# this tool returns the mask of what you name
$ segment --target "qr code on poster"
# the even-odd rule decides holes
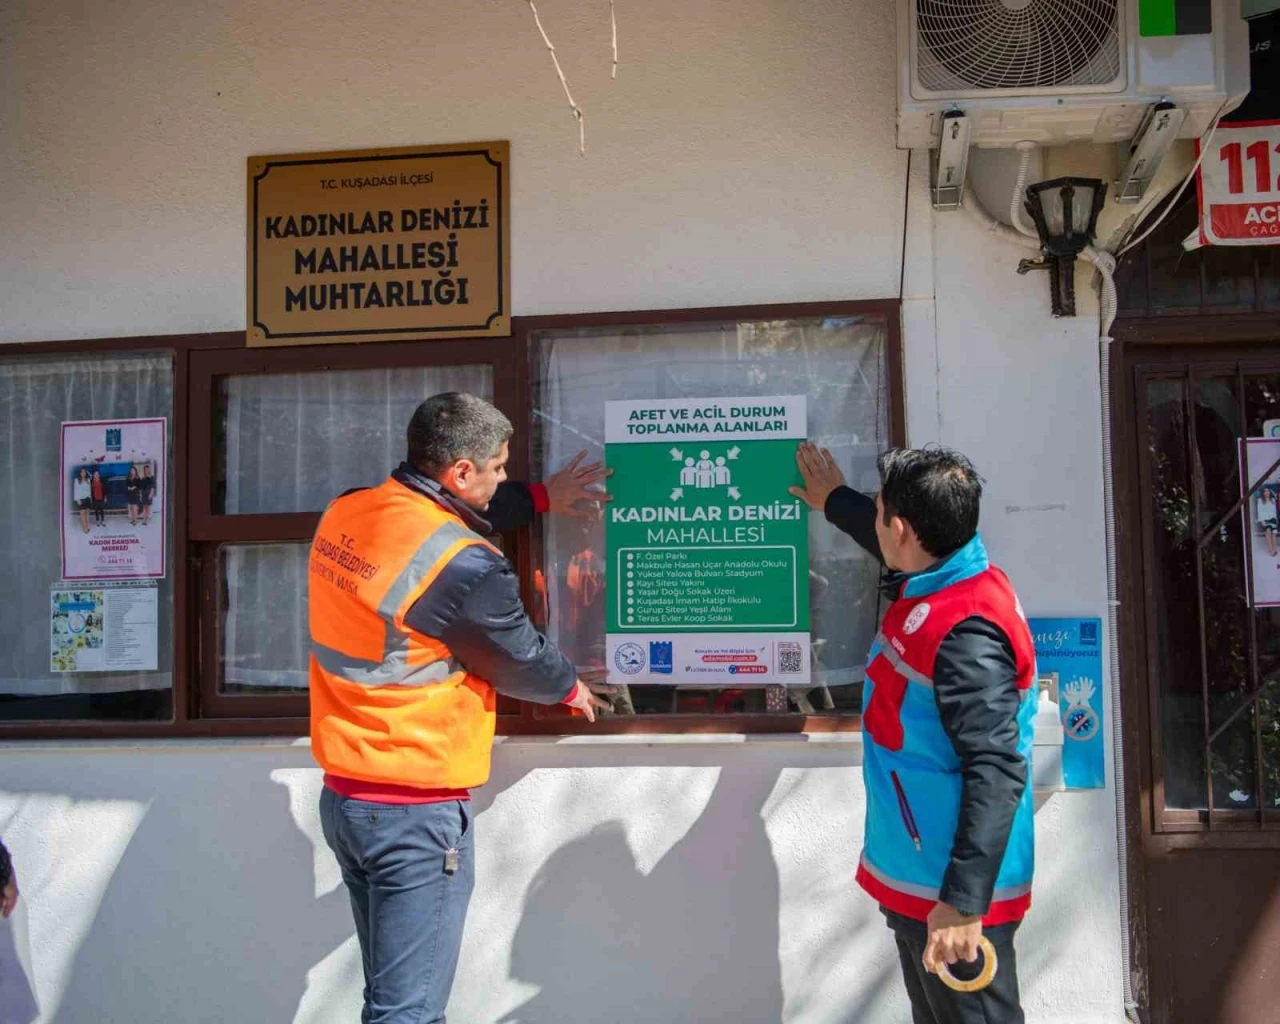
[[[801,674],[803,670],[803,652],[800,644],[793,642],[777,642],[778,670],[779,675],[788,674]]]

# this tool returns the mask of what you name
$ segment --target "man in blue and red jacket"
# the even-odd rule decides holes
[[[966,457],[945,449],[893,450],[880,457],[881,491],[873,498],[849,488],[829,452],[806,442],[796,454],[805,487],[791,490],[884,564],[890,604],[868,656],[863,701],[866,837],[856,879],[879,903],[895,936],[916,1024],[1022,1023],[1013,936],[1030,903],[1034,853],[1033,793],[1029,784],[1036,673],[1033,642],[1019,603],[1006,575],[990,564],[977,531],[982,482]],[[961,993],[944,986],[937,976],[939,965],[976,961],[983,933],[996,949],[998,968],[994,981],[980,992]]]

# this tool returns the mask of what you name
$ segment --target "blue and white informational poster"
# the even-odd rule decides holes
[[[55,673],[121,672],[153,672],[157,670],[159,611],[157,586],[153,581],[133,584],[100,585],[93,587],[59,585],[51,590],[51,671]]]
[[[1101,620],[1097,618],[1032,618],[1028,620],[1033,637],[1039,675],[1055,677],[1065,739],[1062,753],[1064,782],[1067,789],[1103,788],[1105,783],[1104,709],[1102,686]]]

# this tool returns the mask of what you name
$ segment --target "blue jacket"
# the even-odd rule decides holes
[[[888,909],[922,921],[939,899],[992,925],[1020,919],[1029,904],[1034,854],[1033,799],[1029,784],[1036,671],[1032,641],[1016,597],[1004,574],[990,566],[981,539],[977,538],[927,571],[909,577],[893,573],[886,582],[892,602],[870,653],[864,691],[864,773],[867,794],[866,841],[858,876],[860,883]],[[878,557],[872,499],[842,487],[828,500],[826,517]]]

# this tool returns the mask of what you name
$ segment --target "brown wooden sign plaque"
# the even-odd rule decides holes
[[[251,157],[248,161],[247,344],[251,347],[509,335],[510,331],[509,146],[505,141],[467,144]]]

